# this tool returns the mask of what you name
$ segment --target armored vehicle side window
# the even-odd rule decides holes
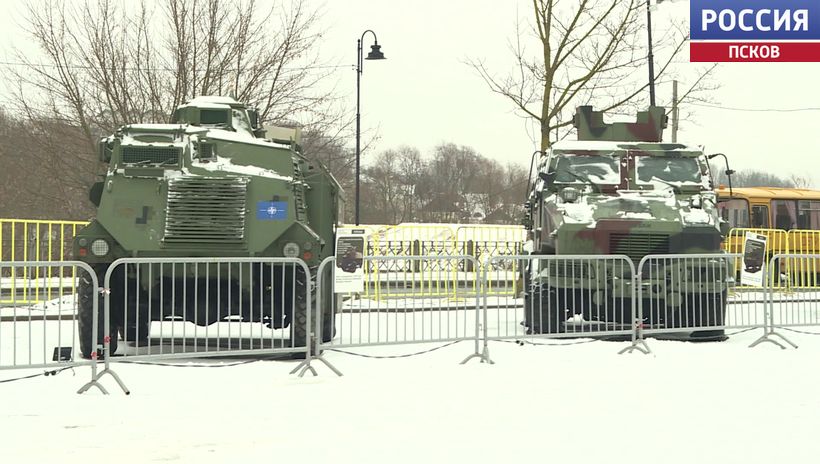
[[[228,121],[227,120],[228,113],[224,110],[218,110],[200,109],[200,124],[207,125],[226,125]]]
[[[731,228],[748,228],[750,223],[749,218],[749,207],[746,200],[738,199],[732,199],[734,200],[722,201],[717,204],[722,218],[728,222]]]
[[[618,157],[609,155],[589,155],[559,154],[557,160],[555,170],[556,174],[555,181],[565,183],[579,182],[579,176],[588,179],[592,182],[600,184],[611,184],[616,185],[621,183],[619,163]]]
[[[695,158],[678,158],[643,156],[635,156],[636,163],[637,177],[638,183],[650,184],[655,180],[677,183],[695,183],[700,184],[702,181],[701,174],[701,170]]]
[[[768,207],[766,206],[757,205],[752,207],[751,228],[769,228],[769,216]]]

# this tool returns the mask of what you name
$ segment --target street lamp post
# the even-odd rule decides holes
[[[372,60],[377,60],[386,59],[380,49],[375,32],[367,29],[357,41],[357,100],[356,123],[356,157],[355,202],[355,224],[360,225],[360,95],[361,79],[363,64],[363,59]],[[365,36],[368,32],[372,34],[374,38],[374,45],[371,46],[371,50],[365,58],[363,58],[363,52],[362,43]]]
[[[647,27],[648,49],[648,58],[649,80],[650,102],[650,106],[655,106],[655,91],[654,80],[655,82],[652,43],[651,7],[649,0],[646,1],[647,10]],[[663,0],[658,0],[658,4]]]

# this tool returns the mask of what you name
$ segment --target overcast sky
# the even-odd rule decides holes
[[[508,43],[515,36],[515,17],[526,18],[530,11],[530,0],[418,0],[398,2],[367,0],[311,0],[312,4],[322,9],[325,32],[320,45],[322,55],[329,61],[345,65],[335,70],[336,85],[349,97],[351,110],[355,109],[355,79],[356,41],[367,28],[376,32],[387,61],[366,61],[362,78],[362,122],[364,129],[377,129],[380,137],[376,152],[406,143],[428,154],[438,143],[447,142],[471,146],[481,154],[503,162],[511,161],[526,165],[535,146],[532,137],[534,125],[520,117],[503,98],[490,92],[479,76],[464,62],[469,58],[484,59],[491,68],[502,72],[512,64]],[[759,109],[820,108],[820,95],[816,84],[820,63],[727,63],[720,66],[715,78],[722,87],[712,94],[721,108],[690,107],[691,119],[682,122],[678,140],[705,146],[708,153],[726,152],[735,169],[752,168],[783,175],[795,173],[812,175],[815,187],[820,186],[820,144],[819,111],[768,112],[734,111],[728,108]],[[19,26],[20,8],[0,18],[5,46],[3,55],[8,57],[9,44],[26,47],[26,39]],[[671,18],[688,19],[688,2],[662,3],[652,16],[657,36]],[[670,99],[671,85],[657,88],[659,98]],[[373,41],[369,34],[365,40],[366,52]]]

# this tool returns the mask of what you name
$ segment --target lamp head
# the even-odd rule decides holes
[[[386,59],[386,58],[380,49],[382,47],[376,43],[371,46],[371,50],[368,54],[365,59],[370,60],[379,60]]]

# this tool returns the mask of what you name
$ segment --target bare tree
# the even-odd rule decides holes
[[[195,96],[215,94],[232,96],[257,107],[263,122],[296,122],[332,138],[346,134],[345,113],[334,97],[334,89],[320,91],[319,85],[334,68],[318,60],[316,44],[320,36],[318,12],[308,8],[306,0],[286,0],[260,5],[254,0],[227,2],[216,0],[166,0],[161,4],[107,0],[75,2],[51,1],[29,3],[26,14],[28,33],[41,52],[37,57],[18,52],[17,59],[25,64],[14,75],[17,113],[33,124],[62,122],[63,133],[44,130],[38,142],[50,145],[67,166],[64,174],[71,187],[85,187],[92,183],[100,168],[93,155],[98,137],[112,132],[122,124],[136,122],[167,122],[178,105]],[[47,163],[47,158],[30,162]]]
[[[782,177],[768,172],[749,169],[743,169],[734,173],[732,177],[732,187],[773,187],[796,188],[810,188],[812,183],[810,177],[797,174],[792,174],[787,177]],[[724,171],[721,170],[719,166],[712,165],[712,171],[716,185],[728,185],[728,179]]]
[[[485,61],[473,59],[468,62],[480,75],[492,91],[509,100],[521,115],[538,123],[541,150],[547,149],[552,142],[565,136],[571,128],[574,106],[593,103],[604,111],[633,109],[644,105],[648,79],[642,80],[636,77],[647,62],[642,44],[644,23],[642,13],[647,6],[647,0],[580,0],[576,3],[553,0],[532,0],[531,28],[517,23],[515,43],[511,45],[515,66],[509,73],[498,75],[490,70]],[[678,23],[654,43],[654,52],[663,57],[655,71],[656,82],[660,83],[673,77],[674,64],[680,57],[688,36],[684,27]],[[709,87],[707,76],[714,70],[713,66],[703,69],[689,89],[683,92],[678,101],[683,102],[696,98],[699,92]],[[537,51],[532,53],[527,49],[532,37]]]

